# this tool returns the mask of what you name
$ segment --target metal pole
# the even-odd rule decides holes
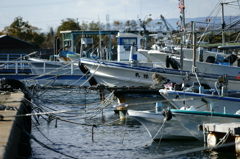
[[[18,72],[18,62],[15,62],[15,73],[17,76]]]
[[[71,75],[73,75],[73,62],[71,62]]]
[[[43,68],[43,74],[47,73],[46,72],[46,63],[44,61],[43,65],[44,63]]]
[[[182,26],[184,29],[185,32],[185,7],[184,0],[182,0],[183,10],[182,8],[182,13],[183,17],[182,18]]]
[[[222,46],[225,46],[225,35],[224,30],[225,26],[224,17],[224,4],[227,4],[225,3],[221,3],[222,7]]]
[[[192,28],[190,29],[192,29],[193,41],[193,66],[194,70],[196,67],[196,39],[195,26],[195,22],[192,21],[191,24],[192,24]],[[195,72],[195,70],[193,71]]]
[[[109,58],[107,59],[112,60],[112,49],[111,51],[112,47],[111,34],[108,35],[109,39],[109,43],[108,54]]]
[[[184,58],[183,54],[184,54],[182,47],[183,47],[183,44],[181,44],[181,53],[180,60],[181,66],[180,64],[181,68],[181,74],[183,71],[183,63],[184,65],[183,61],[183,56]]]
[[[74,44],[75,46],[74,41],[74,35],[75,34],[71,33],[71,45],[70,43],[71,47],[71,51],[74,52]]]
[[[196,66],[196,37],[197,37],[195,32],[193,32],[193,63],[194,69]]]

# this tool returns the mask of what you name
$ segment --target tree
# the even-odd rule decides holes
[[[156,28],[157,26],[159,30],[162,30],[163,26],[162,27],[162,22],[158,21],[160,22],[156,22],[155,24]]]
[[[61,39],[61,36],[60,31],[73,30],[80,30],[80,26],[79,26],[78,22],[74,21],[76,20],[72,18],[67,18],[66,20],[62,20],[61,25],[58,27],[56,35]]]
[[[32,39],[33,43],[38,47],[36,48],[43,48],[42,45],[45,41],[46,37],[45,37],[44,33],[41,33],[39,34],[35,32],[33,34],[33,38]]]
[[[0,33],[5,34],[7,34],[14,37],[18,38],[25,41],[37,44],[37,46],[40,46],[44,40],[44,35],[39,33],[41,29],[38,28],[30,25],[27,20],[26,22],[24,22],[22,17],[19,16],[15,18],[13,23],[9,26],[6,26],[2,32]]]
[[[133,30],[136,30],[138,26],[137,22],[135,20],[131,20],[131,26]]]
[[[152,18],[148,18],[148,19],[144,21],[144,23],[147,27],[151,28],[151,26]]]
[[[125,30],[131,30],[131,24],[130,20],[127,20],[124,25],[125,26]]]
[[[49,30],[49,32],[45,34],[45,39],[41,46],[41,48],[46,48],[44,49],[53,48],[53,46],[56,34],[54,31],[53,27],[50,27]]]
[[[147,18],[147,20],[145,20],[146,25],[147,24],[151,22],[152,20],[152,18]]]
[[[135,20],[133,20],[129,21],[131,20],[127,20],[124,25],[126,29],[124,30],[136,30],[138,25]]]
[[[72,18],[67,18],[66,20],[62,20],[61,24],[62,25],[58,26],[56,36],[58,36],[61,42],[63,40],[62,38],[62,34],[60,34],[60,31],[73,30],[79,30],[81,29],[78,23],[79,22],[74,21],[76,20]],[[61,45],[63,43],[60,43],[60,47]]]
[[[114,21],[113,24],[116,30],[117,28],[119,30],[122,26],[122,22],[118,21]]]
[[[89,25],[87,21],[82,21],[82,22],[81,26],[80,26],[82,30],[89,30]]]
[[[104,25],[99,22],[95,23],[93,20],[90,24],[89,22],[89,29],[92,30],[102,30],[104,27]]]

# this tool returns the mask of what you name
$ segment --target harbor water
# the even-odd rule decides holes
[[[109,105],[102,104],[101,97],[96,91],[92,91],[81,89],[45,89],[47,90],[42,90],[38,93],[40,96],[35,103],[44,110],[52,113],[52,115],[40,115],[32,117],[32,137],[31,141],[32,155],[29,159],[54,159],[77,158],[81,159],[96,158],[113,158],[117,159],[128,158],[173,158],[184,159],[203,158],[207,159],[210,158],[214,159],[225,158],[236,158],[235,153],[229,152],[203,151],[204,147],[203,143],[196,140],[181,140],[177,141],[171,140],[164,140],[152,141],[148,133],[144,127],[134,119],[128,118],[124,121],[119,121],[119,114],[114,112],[114,105],[117,104],[115,98],[107,98],[111,96],[107,93],[106,95]],[[36,106],[34,109],[36,113],[40,109]]]

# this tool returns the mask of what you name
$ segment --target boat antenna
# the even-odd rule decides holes
[[[102,56],[102,51],[101,40],[102,42],[101,35],[101,29],[99,16],[98,14],[99,27],[99,55],[101,60]]]

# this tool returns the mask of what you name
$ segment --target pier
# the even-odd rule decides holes
[[[218,149],[230,151],[235,151],[236,155],[239,156],[240,154],[240,127],[239,123],[206,123],[208,124],[203,124],[203,128],[204,138],[205,143],[209,149]]]
[[[31,112],[31,107],[28,101],[24,96],[25,96],[21,91],[13,92],[2,92],[1,90],[0,101],[0,130],[1,128],[0,135],[0,158],[7,159],[11,159],[26,158],[30,156],[31,155],[30,140],[30,136],[26,135],[31,133],[31,116],[21,116],[22,114],[26,114]]]

